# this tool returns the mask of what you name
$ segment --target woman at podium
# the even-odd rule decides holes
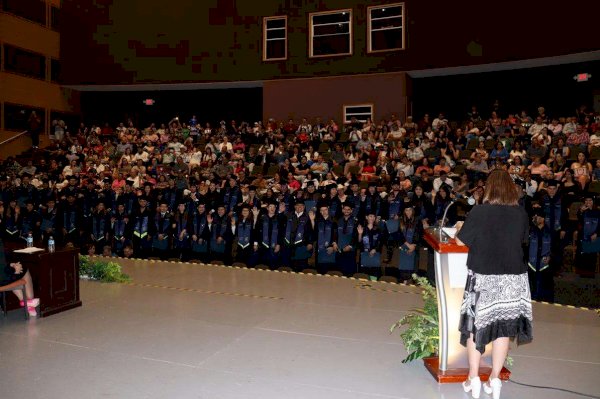
[[[492,394],[495,399],[500,397],[501,382],[499,376],[508,353],[510,338],[516,338],[518,344],[532,341],[532,317],[531,298],[526,265],[523,254],[523,245],[528,239],[528,217],[523,208],[518,206],[519,193],[508,172],[498,169],[491,172],[487,180],[482,205],[476,206],[472,209],[457,235],[459,245],[467,245],[469,249],[467,264],[469,270],[460,319],[461,344],[467,347],[469,364],[469,379],[463,383],[464,390],[471,393],[474,398],[479,397],[482,386],[479,376],[479,364],[486,345],[492,342],[492,369],[488,382],[483,387],[486,392]]]

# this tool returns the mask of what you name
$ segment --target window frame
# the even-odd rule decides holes
[[[353,10],[350,8],[346,9],[340,9],[328,11],[314,12],[309,13],[308,17],[309,43],[309,58],[318,58],[337,57],[352,56],[354,51],[353,38],[354,38],[353,19]],[[345,12],[349,13],[349,22],[348,20],[349,28],[348,36],[349,44],[349,52],[345,53],[331,54],[318,55],[314,55],[314,29],[313,18],[316,16],[328,15],[337,14],[342,14]]]
[[[342,109],[343,107],[343,124],[346,125],[350,123],[350,119],[349,121],[347,117],[349,115],[354,116],[359,115],[354,113],[349,113],[347,112],[347,108],[352,107],[370,107],[371,111],[369,116],[373,122],[374,118],[375,112],[375,108],[374,103],[360,103],[358,104],[343,104]],[[360,120],[357,116],[357,120],[363,123],[367,122],[366,121],[366,117],[364,121]]]
[[[405,2],[398,2],[400,3],[395,3],[380,5],[368,6],[367,9],[367,54],[397,51],[406,50],[406,6]],[[391,7],[402,7],[402,16],[401,14],[402,24],[401,28],[402,36],[402,47],[395,48],[389,49],[373,50],[372,41],[372,11],[378,9],[388,8]]]
[[[22,47],[10,44],[4,42],[2,46],[2,68],[3,66],[2,72],[4,72],[20,76],[43,81],[47,81],[48,77],[48,69],[49,57],[44,54],[39,53]],[[26,52],[42,58],[44,63],[42,75],[41,77],[25,73],[21,71],[16,71],[11,69],[7,69],[7,64],[8,58],[6,55],[7,47],[15,49],[19,51]]]
[[[263,56],[262,58],[263,62],[279,61],[288,60],[288,15],[281,15],[279,16],[263,17]],[[267,22],[275,20],[285,20],[285,39],[273,39],[276,40],[284,40],[285,44],[284,46],[285,52],[285,56],[282,58],[267,58],[267,40],[268,42],[267,33]],[[280,27],[276,29],[281,29]]]

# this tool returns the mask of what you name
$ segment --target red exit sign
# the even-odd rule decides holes
[[[575,80],[578,82],[585,82],[589,80],[592,76],[591,74],[587,73],[581,73],[574,76],[574,80]]]
[[[142,102],[144,102],[144,104],[149,106],[154,105],[155,101],[156,100],[150,99],[146,99]]]

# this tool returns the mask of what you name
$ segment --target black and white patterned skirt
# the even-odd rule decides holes
[[[469,270],[461,311],[459,327],[461,334],[461,344],[465,347],[469,336],[473,334],[475,344],[478,351],[483,353],[487,344],[501,337],[515,338],[517,344],[522,344],[532,340],[532,317],[531,296],[527,273],[520,274],[494,275],[477,274]]]

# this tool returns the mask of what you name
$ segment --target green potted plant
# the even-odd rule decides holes
[[[406,363],[415,360],[437,355],[438,351],[439,341],[438,310],[436,289],[429,282],[425,277],[419,277],[413,273],[412,278],[422,290],[422,296],[424,304],[423,308],[416,308],[390,327],[390,333],[403,326],[408,327],[399,333],[409,355],[401,362]]]
[[[128,282],[132,279],[126,274],[122,273],[121,267],[117,262],[111,261],[105,261],[97,259],[91,259],[90,257],[81,255],[80,258],[80,266],[79,273],[81,278],[87,278],[92,280],[96,280],[104,282]]]

